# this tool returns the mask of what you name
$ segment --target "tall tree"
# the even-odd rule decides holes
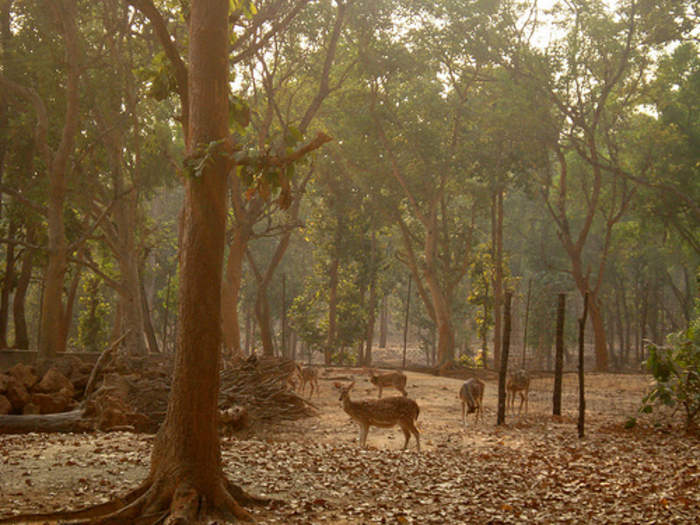
[[[35,138],[48,180],[48,203],[46,210],[48,229],[48,240],[47,244],[48,262],[45,273],[39,344],[39,355],[44,358],[50,358],[65,350],[68,331],[68,325],[63,296],[64,280],[68,262],[68,247],[63,216],[67,181],[70,169],[68,161],[73,148],[78,127],[79,105],[79,50],[76,3],[70,0],[56,0],[49,3],[49,9],[62,36],[66,59],[65,94],[65,108],[60,140],[56,148],[52,150],[48,140],[49,122],[46,104],[36,90],[19,84],[0,75],[0,81],[8,90],[23,98],[32,105],[36,115],[36,125]]]

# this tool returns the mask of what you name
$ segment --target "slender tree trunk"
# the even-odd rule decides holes
[[[562,293],[558,296],[557,318],[556,331],[556,351],[553,398],[553,415],[557,416],[561,415],[562,376],[563,370],[564,338],[564,329],[565,307],[566,295]]]
[[[403,332],[403,345],[402,368],[405,370],[406,366],[407,340],[409,320],[410,308],[411,294],[412,274],[409,273],[408,280],[408,288],[406,301],[405,316]]]
[[[245,342],[245,354],[250,355],[252,350],[253,340],[253,328],[252,317],[250,308],[246,308],[245,329],[245,333],[246,337]]]
[[[589,294],[589,310],[594,333],[594,340],[596,360],[596,371],[605,371],[608,367],[608,357],[607,338],[604,323],[597,296],[594,294]]]
[[[250,235],[249,228],[245,225],[235,224],[233,232],[233,239],[230,244],[222,290],[223,339],[226,351],[234,358],[241,355],[240,327],[239,323],[238,302],[243,272],[243,263]]]
[[[531,289],[532,281],[530,278],[528,281],[528,289],[526,298],[525,313],[524,325],[523,332],[523,339],[522,360],[521,365],[524,369],[526,366],[527,345],[528,325],[529,317],[531,294]]]
[[[380,325],[379,348],[386,348],[387,343],[388,325],[388,295],[384,294],[382,298],[381,304],[380,317]]]
[[[263,355],[268,356],[274,356],[274,346],[272,334],[272,327],[270,313],[269,302],[266,293],[266,288],[261,288],[259,284],[258,291],[256,298],[255,314],[258,325],[263,351]]]
[[[5,263],[5,274],[0,295],[0,348],[8,348],[7,332],[9,317],[9,302],[12,289],[15,285],[15,245],[11,243],[6,244]],[[8,239],[14,239],[17,233],[17,223],[15,219],[10,219],[8,231]]]
[[[328,316],[328,334],[324,354],[324,361],[327,366],[331,363],[332,350],[335,344],[336,336],[337,301],[339,259],[337,254],[334,254],[331,264],[329,274]],[[335,248],[338,249],[337,243]]]
[[[13,316],[15,336],[14,348],[24,349],[28,349],[30,344],[27,327],[25,306],[27,291],[30,283],[33,267],[33,250],[26,248],[22,257],[22,264],[13,301]],[[27,226],[27,239],[29,243],[33,243],[33,227]]]
[[[493,311],[494,319],[494,337],[493,341],[494,355],[494,368],[499,370],[502,327],[503,279],[502,240],[503,232],[503,192],[500,190],[493,195],[492,204],[492,248],[494,271],[493,283],[494,301]]]
[[[372,233],[371,244],[370,263],[371,267],[370,272],[371,273],[369,291],[368,317],[366,330],[364,364],[368,366],[372,363],[372,350],[375,322],[375,313],[377,308],[376,283],[377,279],[376,262],[376,237],[374,232]]]
[[[497,425],[501,425],[505,423],[506,400],[506,379],[508,364],[510,340],[511,322],[511,293],[507,292],[505,297],[504,320],[504,331],[502,340],[503,344],[501,355],[498,383],[498,400]]]
[[[142,270],[139,273],[140,293],[143,315],[143,331],[146,337],[149,352],[155,354],[160,353],[160,351],[157,340],[154,327],[152,323],[151,310],[148,301],[148,295],[145,287]]]
[[[578,430],[578,437],[583,439],[585,432],[585,412],[586,404],[585,399],[584,354],[584,344],[585,328],[588,306],[588,294],[584,294],[583,314],[579,321],[578,362],[579,401],[579,411],[577,428]]]

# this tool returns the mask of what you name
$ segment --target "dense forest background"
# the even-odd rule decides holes
[[[68,350],[100,351],[124,335],[125,349],[134,354],[174,351],[177,325],[179,217],[185,177],[198,178],[212,157],[228,155],[235,166],[228,175],[228,221],[222,292],[222,329],[225,358],[253,351],[337,363],[371,364],[373,347],[401,343],[405,322],[427,365],[444,365],[453,361],[491,366],[498,361],[506,293],[513,292],[514,332],[511,345],[526,347],[529,367],[550,367],[558,293],[567,293],[566,337],[573,342],[585,292],[589,297],[589,365],[597,370],[636,368],[645,357],[644,340],[662,344],[666,334],[687,328],[696,314],[700,260],[700,75],[696,3],[679,1],[565,1],[545,10],[533,3],[505,1],[263,0],[231,14],[229,124],[234,150],[200,143],[198,156],[185,156],[187,105],[185,57],[188,44],[189,2],[168,0],[41,1],[1,0],[0,11],[0,348],[36,349],[47,358]]]

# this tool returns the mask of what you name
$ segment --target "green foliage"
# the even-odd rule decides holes
[[[109,336],[109,323],[113,308],[111,302],[106,298],[101,285],[101,280],[95,276],[82,281],[82,294],[79,300],[81,307],[78,323],[78,329],[77,340],[72,342],[82,351],[101,351],[107,345]]]
[[[140,80],[144,81],[148,86],[147,95],[158,101],[163,101],[176,92],[177,84],[173,68],[171,63],[163,51],[155,54],[150,64],[137,69],[136,73]]]
[[[459,356],[457,363],[460,366],[471,368],[483,368],[484,366],[483,353],[480,349],[474,357],[464,354]]]
[[[650,393],[644,397],[641,412],[650,413],[655,406],[662,405],[676,409],[681,408],[685,410],[685,417],[686,428],[690,430],[697,427],[696,419],[700,409],[700,315],[688,329],[668,336],[666,346],[649,345],[650,354],[645,363],[647,368],[656,380],[656,384]]]

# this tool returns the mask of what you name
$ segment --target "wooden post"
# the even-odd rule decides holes
[[[508,364],[511,322],[511,306],[512,292],[507,292],[505,296],[503,336],[501,342],[502,346],[501,350],[498,389],[498,402],[497,425],[505,424],[506,378]]]
[[[412,280],[412,274],[409,273],[408,288],[406,306],[406,310],[404,327],[403,340],[403,350],[402,369],[406,368],[407,337],[409,316],[410,308],[411,288]]]
[[[564,336],[565,301],[567,296],[560,292],[558,300],[556,335],[555,373],[554,381],[553,404],[553,415],[557,416],[561,415],[562,376],[563,370]]]
[[[588,292],[586,292],[584,296],[583,314],[579,321],[579,337],[578,360],[579,397],[578,438],[584,438],[585,412],[584,372],[584,341],[585,325],[587,316],[588,298]]]

